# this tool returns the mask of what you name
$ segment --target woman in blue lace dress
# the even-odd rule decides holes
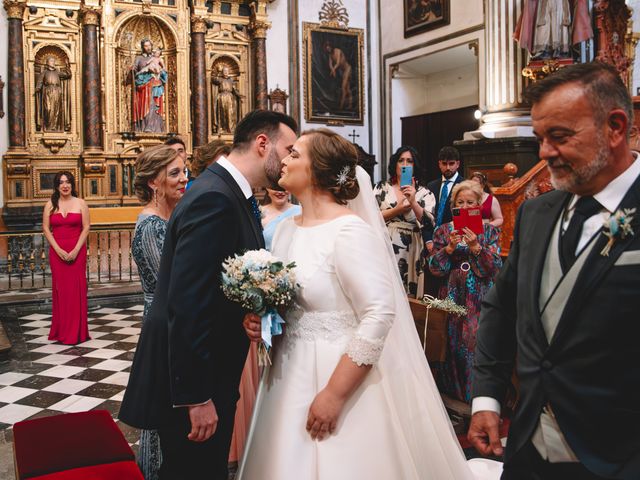
[[[142,286],[144,298],[143,323],[153,299],[167,226],[168,221],[177,203],[183,195],[187,181],[185,161],[172,147],[163,145],[150,148],[141,153],[136,160],[136,176],[134,182],[135,192],[144,207],[138,217],[132,242],[132,255],[137,266]],[[157,431],[142,430],[139,445],[138,463],[146,480],[157,480],[161,461],[161,451]]]
[[[429,260],[429,267],[432,274],[439,277],[445,277],[446,281],[439,293],[439,298],[450,298],[457,304],[467,308],[467,315],[448,314],[448,342],[445,362],[439,364],[431,363],[436,371],[436,380],[440,391],[462,401],[469,402],[471,394],[471,376],[481,303],[484,296],[492,286],[494,279],[503,264],[498,251],[499,231],[489,223],[484,224],[484,232],[476,236],[469,228],[462,232],[454,231],[452,222],[439,226],[434,233],[434,245],[433,252]],[[482,198],[482,188],[474,181],[463,181],[454,187],[451,198],[452,207],[461,208],[480,207]]]

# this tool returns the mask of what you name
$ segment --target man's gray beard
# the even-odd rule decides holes
[[[281,174],[281,162],[278,158],[278,154],[274,145],[265,163],[264,167],[266,178],[268,182],[267,187],[271,189],[278,190],[283,190],[278,184]]]
[[[555,189],[574,193],[576,187],[583,185],[589,182],[608,165],[609,149],[602,139],[599,139],[599,148],[594,158],[588,163],[574,170],[566,177],[562,179],[555,179],[553,173],[550,169],[551,179],[551,184]]]

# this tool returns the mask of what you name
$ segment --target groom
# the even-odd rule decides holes
[[[556,190],[525,203],[519,210],[509,259],[483,303],[478,332],[473,387],[472,419],[468,438],[482,454],[502,454],[498,432],[500,403],[504,398],[515,363],[519,382],[519,400],[507,440],[503,480],[562,479],[640,479],[640,367],[640,322],[638,313],[640,285],[640,161],[628,144],[633,112],[628,92],[614,67],[598,63],[571,65],[534,84],[528,92],[534,131],[540,143],[540,158],[546,161]],[[609,240],[601,226],[610,216],[638,208],[631,225],[636,235],[614,235],[607,255],[605,248]]]
[[[163,459],[159,477],[172,480],[203,478],[225,480],[240,378],[248,350],[248,341],[242,326],[244,311],[239,305],[226,299],[220,287],[222,263],[225,258],[244,251],[264,247],[259,214],[251,188],[276,185],[281,173],[280,160],[286,156],[296,139],[297,124],[292,118],[277,112],[256,110],[248,114],[236,127],[232,152],[205,170],[177,206],[168,225],[153,303],[145,319],[119,416],[122,421],[134,427],[159,430]]]

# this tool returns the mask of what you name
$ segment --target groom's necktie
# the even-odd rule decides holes
[[[445,181],[440,194],[437,213],[436,220],[436,227],[442,225],[443,218],[445,209],[447,205],[448,196],[449,190],[449,186],[450,180],[445,180]]]
[[[560,244],[561,262],[563,273],[566,273],[572,266],[576,258],[576,251],[585,221],[589,218],[598,213],[603,207],[598,201],[591,196],[585,196],[578,199],[576,203],[573,215],[566,230],[561,238]]]
[[[261,215],[259,207],[256,198],[252,195],[247,199],[251,207],[252,212],[258,225],[260,230],[262,230]]]

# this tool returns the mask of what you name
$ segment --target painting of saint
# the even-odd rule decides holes
[[[405,38],[420,33],[449,24],[449,4],[450,0],[404,0],[405,34]]]

